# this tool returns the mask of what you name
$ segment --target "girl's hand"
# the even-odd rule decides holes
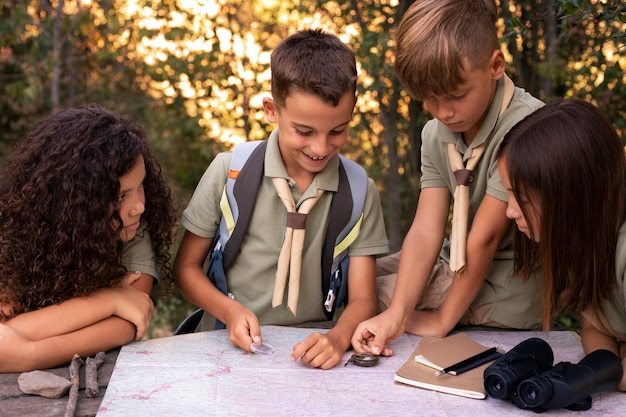
[[[133,272],[127,272],[124,277],[122,281],[122,284],[131,286],[136,282],[142,277],[142,273],[140,271],[137,271]]]
[[[154,305],[149,295],[128,285],[121,285],[123,286],[100,290],[97,294],[98,296],[110,298],[114,303],[113,315],[117,316],[135,325],[136,329],[136,334],[135,339],[139,340],[148,328],[154,311]]]
[[[329,334],[321,334],[316,332],[311,334],[301,341],[294,345],[290,360],[295,361],[299,359],[304,363],[312,367],[326,370],[335,366],[341,359],[344,349],[341,348],[339,342]]]

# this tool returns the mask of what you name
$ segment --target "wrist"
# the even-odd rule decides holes
[[[405,307],[396,303],[394,306],[393,302],[385,312],[384,312],[387,317],[387,319],[397,323],[405,324],[408,319],[412,311],[415,311],[411,308]]]

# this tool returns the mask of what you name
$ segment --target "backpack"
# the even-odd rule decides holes
[[[255,205],[257,193],[263,177],[265,153],[267,140],[241,143],[235,147],[231,161],[228,177],[220,203],[222,214],[219,228],[213,241],[207,275],[216,288],[224,294],[230,296],[226,284],[226,272],[239,254],[242,242],[248,228]],[[325,295],[323,302],[327,319],[332,320],[336,308],[344,305],[347,300],[348,249],[359,234],[368,183],[368,177],[364,169],[356,163],[340,155],[338,191],[332,197],[329,221],[322,251],[322,290]],[[224,324],[218,321],[215,329],[224,328]]]

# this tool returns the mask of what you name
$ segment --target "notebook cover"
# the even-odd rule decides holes
[[[459,333],[441,339],[429,337],[423,337],[409,358],[395,374],[394,379],[397,382],[422,388],[477,399],[484,399],[486,395],[483,376],[484,371],[490,362],[458,375],[444,374],[436,377],[436,369],[442,369],[490,348],[478,343],[464,333]],[[415,358],[421,356],[431,363],[434,367],[417,362]]]

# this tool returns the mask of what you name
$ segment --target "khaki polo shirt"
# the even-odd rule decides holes
[[[616,284],[609,298],[605,300],[601,303],[601,309],[608,321],[613,331],[620,341],[626,342],[626,287],[625,283],[626,271],[626,224],[621,227],[616,248]]]
[[[291,325],[326,319],[323,307],[321,259],[323,243],[328,220],[332,194],[338,187],[338,157],[332,158],[324,170],[317,174],[309,188],[302,193],[293,185],[292,192],[297,208],[304,200],[316,196],[318,189],[330,191],[322,196],[307,217],[299,300],[296,317],[286,308],[287,288],[283,304],[273,309],[271,305],[277,262],[285,233],[286,211],[275,190],[271,178],[280,177],[290,180],[283,162],[278,145],[278,130],[274,130],[270,136],[265,157],[265,170],[258,194],[254,211],[238,257],[227,273],[227,288],[236,300],[254,312],[258,317],[260,324]],[[226,152],[218,155],[210,165],[200,181],[180,222],[186,230],[201,237],[212,238],[218,229],[221,214],[219,203],[227,177],[232,153]],[[349,249],[348,256],[365,256],[382,254],[389,250],[378,193],[374,183],[370,178],[366,195],[363,220],[359,235]],[[205,313],[199,330],[213,330],[214,319]]]
[[[469,148],[463,140],[460,133],[453,132],[436,119],[430,120],[425,126],[422,132],[422,171],[421,188],[447,187],[453,197],[456,181],[447,156],[447,143],[455,143],[457,150],[463,154],[464,163],[470,157],[472,149],[488,140],[486,149],[478,165],[473,171],[473,179],[470,185],[469,226],[486,194],[504,202],[508,201],[507,191],[502,184],[498,170],[497,161],[498,150],[505,135],[516,123],[544,104],[520,88],[516,87],[510,103],[506,111],[499,117],[503,93],[504,77],[498,83],[495,95],[484,121]],[[516,328],[531,328],[540,326],[543,303],[535,275],[525,285],[520,277],[513,277],[513,257],[512,244],[513,224],[501,241],[485,281],[473,304],[475,306],[492,303],[489,319]],[[449,247],[445,244],[441,256],[445,259],[449,259]]]
[[[135,237],[126,244],[124,248],[123,263],[127,270],[132,272],[137,271],[150,275],[157,281],[159,280],[159,275],[156,261],[156,257],[153,250],[149,234],[145,228],[145,224],[142,223]]]

